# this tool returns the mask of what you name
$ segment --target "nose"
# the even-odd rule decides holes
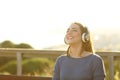
[[[72,33],[73,32],[69,30],[69,32],[68,30],[66,34],[68,35]]]

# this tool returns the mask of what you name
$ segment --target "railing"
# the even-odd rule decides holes
[[[52,80],[52,78],[50,77],[41,77],[29,76],[21,76],[9,75],[0,75],[0,80]]]
[[[40,57],[51,58],[55,58],[60,55],[66,52],[64,51],[59,51],[55,50],[57,51],[53,50],[40,50],[26,49],[13,49],[5,48],[1,48],[0,51],[0,57],[16,57],[17,61],[17,75],[20,76],[22,75],[22,57]],[[109,70],[109,76],[110,80],[114,80],[114,61],[116,60],[120,60],[120,52],[95,52],[98,54],[104,59],[108,60],[108,67],[109,65],[108,70],[109,68],[108,72]]]

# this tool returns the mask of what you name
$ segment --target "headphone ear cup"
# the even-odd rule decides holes
[[[89,41],[89,37],[90,39],[89,34],[85,33],[83,33],[82,36],[82,40],[84,43],[88,41]]]
[[[82,40],[84,43],[85,41],[86,43],[85,38],[86,33],[83,33],[82,36]]]

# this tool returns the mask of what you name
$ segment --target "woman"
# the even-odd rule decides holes
[[[98,55],[97,54],[93,54],[93,50],[90,38],[90,34],[87,28],[82,25],[82,24],[75,22],[76,23],[72,23],[68,29],[65,36],[65,43],[69,45],[67,52],[67,54],[66,55],[62,55],[57,58],[56,63],[54,69],[54,74],[52,80],[105,80],[105,71],[103,62],[102,58]]]

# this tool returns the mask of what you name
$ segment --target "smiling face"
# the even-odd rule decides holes
[[[67,30],[66,34],[64,39],[65,43],[69,45],[67,52],[68,55],[69,53],[70,47],[73,46],[77,46],[75,45],[79,46],[80,45],[82,51],[87,51],[93,53],[92,43],[91,42],[90,35],[89,36],[89,40],[85,42],[84,43],[82,37],[84,33],[89,34],[90,34],[88,30],[87,27],[84,26],[80,23],[75,22],[71,24]]]
[[[77,26],[79,25],[72,23],[74,24],[71,24],[66,33],[65,38],[66,43],[70,45],[74,44],[78,44],[81,43],[81,33],[80,26]]]

